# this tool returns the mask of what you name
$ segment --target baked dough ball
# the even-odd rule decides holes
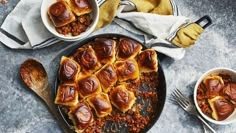
[[[117,81],[118,78],[116,73],[114,69],[112,64],[109,63],[105,65],[96,73],[96,75],[100,82],[104,93],[105,91],[106,93],[110,91],[110,89],[114,86]]]
[[[76,106],[70,108],[70,112],[68,113],[69,117],[72,121],[74,126],[75,131],[78,133],[83,132],[83,130],[87,128],[87,127],[93,123],[94,119],[93,114],[88,104],[84,101],[80,101]]]
[[[117,61],[114,63],[114,67],[118,76],[118,79],[120,82],[130,80],[139,79],[139,70],[137,62],[133,59],[128,59],[130,60],[121,61]]]
[[[204,78],[203,82],[206,87],[207,91],[206,89],[206,95],[209,97],[207,98],[212,98],[219,95],[224,86],[224,82],[221,76],[217,76],[211,75],[209,76],[208,76],[205,78]]]
[[[136,55],[140,52],[142,48],[141,44],[140,44],[137,42],[131,39],[127,38],[120,38],[119,41],[119,45],[117,47],[117,54],[116,56],[117,60],[125,60],[130,59],[136,57]]]
[[[133,105],[135,102],[136,98],[133,92],[132,92],[128,90],[127,90],[125,85],[120,85],[118,86],[113,89],[112,90],[109,95],[111,102],[115,107],[124,113],[130,109],[131,109]]]
[[[58,76],[59,74],[59,79],[61,83],[66,84],[68,85],[73,84],[75,83],[77,79],[76,79],[78,76],[81,68],[79,64],[72,59],[71,59],[67,57],[63,56],[61,59],[60,64],[59,72]]]
[[[76,85],[75,84],[73,85],[59,85],[57,90],[57,94],[55,100],[55,104],[59,104],[69,106],[75,106],[78,102],[78,93],[77,89],[78,89]]]
[[[217,96],[213,98],[208,100],[209,103],[212,110],[212,117],[216,120],[220,121],[225,119],[230,115],[233,113],[234,109],[234,105],[224,98],[225,97],[219,96]]]
[[[94,72],[100,68],[101,66],[101,65],[98,61],[94,51],[90,45],[86,46],[79,48],[78,49],[74,55],[73,57],[80,65],[82,69],[82,72],[85,74],[90,74]]]
[[[223,87],[223,91],[222,91],[224,95],[225,95],[229,98],[232,103],[236,104],[236,83],[228,83]]]
[[[72,12],[70,7],[66,1],[61,1],[63,0],[59,1],[53,4],[49,7],[48,14],[49,17],[55,27],[61,27],[70,23],[74,21],[75,21],[75,17],[73,13]]]
[[[92,95],[92,96],[87,98],[87,100],[89,104],[95,111],[97,116],[100,117],[104,117],[108,115],[112,112],[112,107],[109,99],[108,94],[104,93],[99,93],[101,94]]]
[[[151,49],[147,49],[143,51],[138,55],[138,61],[137,61],[139,68],[140,72],[157,72],[158,70],[158,64],[157,55],[155,51],[156,50]]]
[[[115,55],[116,41],[112,39],[102,38],[96,38],[94,42],[93,48],[100,63],[104,64],[109,63],[113,63],[115,60]]]
[[[92,9],[88,1],[89,0],[70,0],[70,3],[72,11],[78,16],[90,13],[92,10]]]
[[[99,81],[95,75],[90,75],[92,76],[87,76],[79,78],[78,81],[78,91],[81,97],[84,98],[92,95],[97,94],[101,92],[101,86]]]

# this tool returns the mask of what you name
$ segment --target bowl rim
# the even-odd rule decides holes
[[[89,2],[94,2],[95,7],[91,7],[96,11],[92,11],[94,12],[94,16],[95,16],[92,23],[89,26],[86,31],[81,33],[80,35],[76,36],[68,36],[62,35],[56,32],[55,27],[56,26],[52,25],[53,27],[53,28],[49,25],[51,25],[49,22],[48,24],[47,16],[48,18],[47,11],[46,9],[45,11],[45,6],[50,4],[46,4],[48,3],[48,0],[43,0],[41,4],[40,11],[41,21],[42,19],[43,24],[50,33],[54,36],[61,40],[68,41],[77,41],[82,39],[86,37],[93,32],[98,22],[99,18],[99,7],[97,1],[98,0],[89,0]],[[54,1],[53,3],[57,2],[55,1],[57,0],[50,0],[51,2]]]
[[[235,119],[225,121],[223,120],[224,121],[219,121],[215,120],[212,118],[211,118],[203,113],[201,109],[198,105],[197,100],[197,89],[199,85],[203,80],[205,77],[217,71],[227,71],[236,75],[236,70],[230,69],[232,68],[222,67],[215,67],[217,68],[213,68],[207,71],[203,74],[201,76],[197,81],[194,88],[194,95],[193,93],[194,98],[194,102],[195,106],[202,117],[207,120],[211,122],[212,123],[220,125],[225,125],[230,124],[234,122],[236,122],[236,116]]]

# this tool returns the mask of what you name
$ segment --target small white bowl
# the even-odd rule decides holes
[[[202,109],[198,106],[197,99],[197,89],[199,85],[200,85],[204,78],[205,78],[210,75],[226,74],[231,76],[229,77],[231,77],[233,82],[236,82],[236,71],[228,68],[219,67],[221,68],[217,68],[211,69],[203,74],[198,80],[195,86],[194,91],[194,102],[197,109],[200,114],[207,120],[215,124],[223,125],[230,124],[234,122],[236,122],[236,108],[234,111],[229,117],[224,120],[220,121],[217,121],[212,118],[211,118],[203,113],[201,110]]]
[[[48,30],[48,31],[61,40],[68,41],[77,41],[82,39],[86,37],[93,32],[98,22],[99,16],[99,7],[97,1],[98,0],[88,0],[92,8],[92,12],[90,14],[93,20],[93,21],[90,25],[85,32],[83,32],[79,35],[78,36],[66,35],[59,34],[56,30],[55,27],[50,20],[47,13],[50,6],[58,0],[43,0],[41,7],[41,17],[44,25]]]

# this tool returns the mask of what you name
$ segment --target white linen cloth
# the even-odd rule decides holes
[[[171,1],[172,6],[174,10],[174,15],[160,15],[148,13],[138,12],[122,12],[124,9],[126,5],[124,5],[120,6],[116,15],[118,19],[113,20],[117,23],[117,24],[129,31],[135,34],[142,35],[144,36],[145,41],[145,45],[150,46],[157,51],[166,55],[176,60],[182,59],[184,57],[185,53],[185,49],[183,48],[178,47],[173,44],[171,44],[169,38],[172,39],[174,33],[174,37],[179,28],[189,23],[190,19],[186,17],[182,16],[176,16],[180,14],[179,13],[179,12],[176,5],[175,5],[174,1]]]
[[[41,19],[40,10],[42,0],[21,0],[10,14],[7,16],[0,29],[0,41],[4,44],[10,48],[15,49],[35,49],[45,47],[60,41],[60,40],[54,38],[52,34],[45,28]]]
[[[164,54],[177,60],[183,58],[185,53],[185,50],[174,45],[169,42],[166,38],[176,32],[180,27],[189,22],[189,19],[183,16],[178,16],[178,11],[173,1],[171,1],[174,11],[174,15],[167,16],[147,13],[137,12],[121,12],[125,8],[125,4],[120,6],[117,12],[117,18],[114,19],[115,22],[122,27],[135,34],[144,35],[146,44],[149,45],[153,44],[153,48],[159,52]],[[1,26],[0,31],[0,41],[4,44],[10,48],[15,49],[35,49],[45,47],[60,41],[53,36],[44,26],[41,19],[40,13],[40,9],[42,0],[21,0],[17,5],[13,11],[9,14]]]

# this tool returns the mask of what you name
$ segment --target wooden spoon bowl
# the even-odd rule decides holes
[[[68,126],[63,119],[60,114],[58,110],[56,105],[54,103],[54,98],[52,93],[52,89],[50,87],[47,74],[42,64],[39,62],[33,59],[28,59],[21,65],[20,72],[21,77],[24,83],[42,99],[46,104],[50,110],[57,120],[57,121],[60,125],[60,126],[64,131],[65,133],[69,133],[73,132]]]

